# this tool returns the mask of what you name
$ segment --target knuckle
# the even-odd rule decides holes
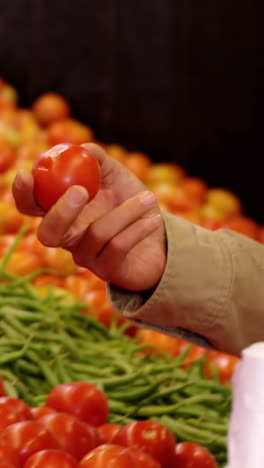
[[[125,243],[121,241],[118,237],[115,237],[109,242],[108,247],[108,252],[111,252],[111,255],[120,255],[126,253],[126,247]]]
[[[104,245],[104,244],[106,241],[105,236],[102,229],[100,229],[95,225],[97,224],[91,224],[87,229],[86,235],[88,240],[94,244],[94,243],[97,245]]]

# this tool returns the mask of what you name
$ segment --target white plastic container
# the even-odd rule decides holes
[[[228,441],[228,464],[227,468],[264,468],[264,341],[250,346],[243,351],[242,356],[242,360],[238,365],[235,371],[233,379],[233,406],[229,428]]]

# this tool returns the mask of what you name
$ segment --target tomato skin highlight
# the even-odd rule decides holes
[[[135,447],[142,450],[151,456],[161,464],[162,468],[170,468],[173,466],[175,458],[175,448],[176,440],[172,432],[166,427],[154,421],[148,420],[143,421],[135,421],[124,426],[119,431],[114,438],[112,443],[128,447]]]
[[[38,422],[34,421],[23,421],[7,427],[1,431],[0,444],[0,453],[8,447],[12,456],[12,451],[18,458],[19,462],[18,467],[22,466],[31,455],[41,450],[50,448],[61,449],[57,441],[49,431]]]
[[[94,426],[99,426],[106,423],[109,411],[107,399],[104,393],[93,384],[86,382],[73,382],[71,383],[61,384],[56,386],[49,394],[47,398],[46,405],[54,409],[59,412],[69,413],[75,416],[79,419]]]
[[[76,460],[69,454],[60,450],[44,450],[36,453],[29,458],[25,464],[23,468],[78,468],[78,464]]]
[[[32,170],[34,181],[34,196],[39,205],[47,212],[65,192],[71,185],[79,185],[84,187],[89,192],[89,202],[94,198],[99,188],[101,180],[101,174],[98,162],[86,149],[78,145],[66,144],[61,144],[53,147],[47,151],[39,155],[34,164]]]
[[[135,458],[131,452],[129,448],[124,447],[113,444],[103,444],[96,448],[90,452],[83,458],[79,464],[79,468],[105,468],[111,466],[111,468],[138,468],[137,462]]]
[[[178,468],[218,468],[216,461],[212,454],[205,448],[201,446],[194,443],[188,442],[183,442],[176,445],[175,452],[176,455],[175,460],[175,466]]]
[[[55,413],[53,414],[49,414],[39,419],[39,421],[57,440],[62,449],[73,456],[75,459],[79,460],[88,452],[93,449],[101,443],[101,435],[96,428],[81,421],[71,414],[61,413]]]
[[[0,431],[4,429],[12,424],[23,421],[32,419],[30,408],[21,400],[15,398],[9,397],[0,397]]]

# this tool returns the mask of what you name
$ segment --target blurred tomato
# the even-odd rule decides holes
[[[128,153],[128,154],[125,159],[125,166],[132,172],[141,180],[145,180],[149,171],[152,166],[152,165],[151,161],[149,157],[142,153]]]
[[[146,329],[141,329],[138,334],[139,338],[141,344],[150,344],[154,346],[149,351],[147,350],[144,352],[153,352],[162,351],[167,353],[174,357],[179,354],[181,345],[181,341],[177,338],[171,337],[162,333]]]
[[[139,448],[134,446],[129,448],[131,453],[132,453],[136,460],[137,464],[137,468],[162,468],[162,465],[155,459],[150,455]]]
[[[207,219],[203,219],[201,223],[202,227],[206,228],[207,229],[215,231],[215,230],[222,229],[228,229],[229,227],[229,225],[225,222],[221,220],[209,219],[209,218]]]
[[[247,217],[243,216],[238,216],[229,221],[229,228],[235,231],[245,235],[253,239],[257,239],[259,235],[259,228],[257,224],[251,219]]]
[[[232,216],[238,215],[241,213],[242,209],[241,203],[237,196],[227,190],[215,188],[209,190],[207,195],[207,199],[208,203],[223,212],[225,217],[228,218]]]
[[[234,356],[224,353],[216,351],[210,350],[208,353],[208,360],[207,364],[205,368],[205,373],[206,377],[211,378],[212,376],[212,372],[210,368],[210,363],[214,365],[217,369],[220,377],[220,382],[224,384],[230,382],[233,375],[236,367],[240,360],[238,357]]]
[[[180,186],[173,185],[168,183],[161,183],[154,186],[153,189],[159,203],[161,203],[166,206],[169,211],[176,214],[189,211],[194,210],[198,208],[198,204],[189,197],[188,193],[184,191],[184,189]]]
[[[200,203],[204,202],[205,199],[207,194],[208,188],[206,184],[200,179],[192,177],[186,177],[181,180],[180,185],[183,189],[188,195],[189,198]]]
[[[55,275],[62,276],[64,277],[73,274],[76,270],[76,266],[72,258],[71,253],[61,248],[50,248],[46,247],[44,253],[44,265],[49,268],[50,272]]]
[[[212,204],[207,202],[201,207],[201,211],[202,225],[208,220],[215,221],[213,222],[223,223],[227,221],[225,212],[218,207]]]
[[[200,346],[196,345],[192,345],[192,346],[184,361],[182,365],[182,367],[186,369],[194,362],[205,356],[207,357],[208,350]],[[182,341],[180,348],[180,353],[181,353],[186,350],[186,348],[190,346],[190,343],[187,342],[183,340]]]
[[[3,448],[3,450],[7,447],[19,457],[19,467],[22,466],[31,455],[43,449],[54,448],[56,449],[60,448],[56,439],[37,421],[23,421],[11,425],[2,430],[0,440],[0,455]]]
[[[53,414],[57,412],[53,409],[46,406],[42,406],[40,407],[36,407],[30,408],[31,415],[34,420],[39,419],[44,416],[48,415],[49,414]]]
[[[48,150],[49,146],[45,141],[34,140],[21,144],[17,151],[16,156],[17,161],[30,161],[32,164],[38,156],[42,153]]]
[[[98,427],[98,431],[102,434],[104,438],[107,443],[111,443],[114,437],[121,428],[121,425],[116,424],[112,423],[106,423]]]
[[[88,452],[100,444],[103,439],[97,428],[85,423],[71,414],[59,412],[54,412],[41,417],[39,421],[57,440],[61,448],[78,460],[79,460]]]
[[[106,148],[105,147],[107,153],[114,159],[115,159],[125,165],[126,156],[127,152],[123,147],[117,144],[110,144],[112,145],[107,145]]]
[[[68,118],[70,114],[70,108],[68,103],[65,98],[58,94],[49,92],[42,95],[37,98],[33,104],[32,109],[35,116],[39,123],[43,126],[47,126],[57,121]]]
[[[120,430],[113,439],[113,443],[116,444],[127,447],[136,447],[142,450],[151,456],[161,464],[162,468],[170,468],[174,466],[175,454],[175,447],[176,441],[172,432],[166,427],[156,422],[149,420],[144,421],[135,421],[124,426]]]
[[[108,467],[115,468],[138,468],[136,460],[131,452],[129,448],[127,448],[112,444],[103,444],[90,452],[82,459],[79,465],[79,468],[104,468]],[[148,468],[147,466],[144,468]]]
[[[4,141],[0,141],[0,173],[4,172],[8,169],[14,164],[16,157],[15,151],[14,150],[10,143]]]
[[[78,464],[76,460],[69,454],[61,450],[49,449],[47,450],[43,450],[36,453],[29,458],[25,464],[23,468],[78,468]]]
[[[2,396],[0,399],[0,431],[6,427],[14,423],[26,420],[32,420],[30,409],[23,401],[16,398],[6,396]]]
[[[47,398],[46,405],[60,412],[69,413],[77,417],[81,420],[87,423],[95,426],[99,426],[107,422],[108,414],[108,403],[105,394],[93,384],[86,382],[71,382],[73,383],[61,384],[55,387],[49,394]]]
[[[175,462],[175,467],[180,468],[218,468],[215,458],[213,456],[206,448],[191,442],[183,442],[176,445],[176,449],[175,451],[176,455]]]
[[[93,141],[93,135],[92,130],[88,127],[75,120],[71,119],[66,119],[55,122],[47,128],[47,136],[48,142],[51,146],[63,143],[69,143],[79,145]]]
[[[6,270],[16,275],[23,276],[33,272],[38,269],[42,267],[42,261],[37,254],[26,250],[24,251],[15,251],[12,255],[7,264]]]
[[[171,163],[160,163],[152,166],[148,172],[147,177],[145,181],[146,183],[151,185],[163,183],[172,184],[176,184],[185,176],[185,171],[179,166],[175,164]]]
[[[44,274],[39,276],[38,276],[33,280],[33,284],[38,287],[45,286],[54,286],[58,288],[62,288],[63,286],[63,279],[60,277],[54,275]]]

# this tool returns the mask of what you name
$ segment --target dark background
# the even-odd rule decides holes
[[[171,160],[183,165],[191,175],[202,177],[211,185],[229,188],[238,194],[242,200],[247,214],[264,223],[263,192],[263,144],[256,140],[256,87],[258,65],[256,53],[256,0],[225,1],[201,0],[197,2],[187,0],[0,0],[0,74],[18,88],[23,106],[29,106],[37,95],[48,90],[60,92],[69,99],[75,117],[91,125],[99,139],[106,142],[118,142],[133,150],[146,151],[154,161]]]

